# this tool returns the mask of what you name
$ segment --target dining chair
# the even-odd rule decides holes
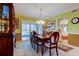
[[[38,54],[39,45],[40,47],[42,44],[41,40],[43,40],[37,36],[39,35],[34,31],[33,32],[33,44],[34,50],[36,48]]]
[[[55,48],[56,49],[56,53],[58,57],[58,46],[59,36],[59,32],[53,32],[50,37],[50,38],[49,42],[45,43],[44,47],[45,45],[45,48],[48,48],[49,50],[49,54],[51,57],[51,49]]]

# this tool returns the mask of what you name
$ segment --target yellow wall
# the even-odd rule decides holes
[[[21,26],[22,24],[21,25],[22,21],[26,21],[28,23],[36,23],[37,19],[38,21],[39,19],[29,17],[19,16],[18,15],[15,17],[19,19],[19,27],[20,28],[16,29],[16,33],[21,33]]]

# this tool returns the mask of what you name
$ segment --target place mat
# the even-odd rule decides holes
[[[58,48],[65,52],[71,52],[69,51],[73,50],[73,48],[69,46],[63,45]]]

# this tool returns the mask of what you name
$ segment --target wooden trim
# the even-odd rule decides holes
[[[16,33],[16,41],[21,41],[21,33]]]
[[[69,34],[69,38],[68,42],[69,44],[74,46],[79,47],[79,35],[75,34]]]

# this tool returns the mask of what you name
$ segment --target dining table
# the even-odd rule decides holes
[[[46,42],[49,40],[50,40],[50,36],[48,35],[44,35],[42,36],[38,36],[38,38],[40,38],[42,43],[41,48],[41,52],[43,57],[44,53],[45,47],[44,47]]]

